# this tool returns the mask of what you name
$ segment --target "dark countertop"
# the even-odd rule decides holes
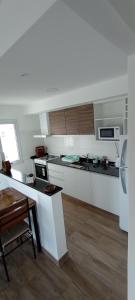
[[[95,167],[96,166],[93,166],[92,162],[87,163],[84,165],[79,165],[82,167],[75,167],[80,164],[79,163],[71,164],[72,163],[62,161],[61,158],[58,158],[48,161],[48,165],[49,163],[58,165],[65,166],[89,172],[93,172],[106,175],[110,176],[119,177],[119,168],[117,168],[113,165],[110,164],[107,168],[103,168],[99,163],[99,165]]]
[[[0,170],[0,173],[6,176],[22,183],[26,185],[27,186],[31,187],[33,189],[49,196],[51,196],[62,190],[62,188],[58,186],[55,186],[55,191],[51,192],[45,192],[44,190],[49,184],[50,186],[49,182],[44,181],[39,179],[36,179],[34,183],[27,183],[27,175],[17,170],[11,169],[11,173],[10,174],[6,174],[4,171]]]

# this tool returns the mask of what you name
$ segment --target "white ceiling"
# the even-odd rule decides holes
[[[135,0],[77,0],[63,0],[64,4],[65,3],[79,15],[83,19],[98,32],[117,47],[119,47],[123,51],[128,54],[135,53]]]
[[[135,0],[108,0],[109,3],[110,1],[110,3],[119,14],[125,23],[127,24],[134,34],[135,34]]]
[[[0,59],[0,104],[10,103],[25,104],[32,102],[46,99],[52,95],[61,93],[111,78],[117,77],[127,72],[127,54],[135,51],[135,37],[133,28],[133,22],[128,23],[126,19],[124,7],[120,17],[120,7],[117,6],[117,1],[113,0],[68,0],[46,1],[48,5],[43,7],[44,0],[37,2],[32,0],[22,1],[15,0],[11,3],[19,2],[19,4],[28,2],[33,17],[29,23],[28,22],[30,9],[27,13],[26,22],[22,22],[25,12],[20,5],[23,17],[21,21],[21,12],[18,19],[14,13],[14,19],[19,26],[18,32],[10,32],[10,26],[5,27],[5,34],[0,40],[0,53],[6,52]],[[2,5],[12,1],[4,0],[0,6],[0,19]],[[5,42],[5,46],[1,46],[2,38]],[[6,36],[11,40],[6,43]],[[27,73],[25,77],[19,75]],[[42,5],[37,8],[39,2]],[[9,29],[10,35],[6,34]],[[48,10],[49,4],[52,6]],[[34,11],[32,3],[34,2]],[[0,37],[2,33],[0,28]],[[122,3],[127,1],[121,0]],[[8,11],[7,17],[10,15]],[[2,25],[0,20],[0,26]]]
[[[55,0],[22,0],[0,0],[0,56],[1,56],[21,37],[39,18],[57,1]]]

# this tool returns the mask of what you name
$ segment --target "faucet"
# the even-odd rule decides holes
[[[85,154],[87,155],[83,155],[84,158],[86,158],[86,162],[90,161],[89,160],[89,153]]]

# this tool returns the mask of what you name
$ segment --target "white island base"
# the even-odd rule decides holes
[[[29,197],[35,200],[37,205],[37,211],[39,227],[40,231],[41,243],[43,250],[47,251],[47,252],[56,262],[60,262],[66,255],[68,251],[66,242],[65,229],[63,212],[63,208],[61,195],[61,191],[56,193],[51,196],[49,196],[30,187],[18,181],[3,174],[0,174],[0,190],[5,189],[3,188],[11,187],[19,191]]]

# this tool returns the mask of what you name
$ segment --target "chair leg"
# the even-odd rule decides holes
[[[3,253],[2,252],[2,256],[1,256],[3,263],[5,271],[5,272],[7,279],[8,283],[10,280],[8,271],[5,257]]]
[[[7,267],[6,261],[3,248],[2,246],[1,237],[0,238],[0,253],[1,255],[0,256],[2,260],[5,271],[5,272],[7,278],[8,283],[10,280]]]
[[[36,251],[34,241],[33,236],[31,237],[32,243],[32,245],[34,257],[36,260]]]
[[[23,244],[23,240],[21,235],[20,237],[20,241],[21,245]]]

